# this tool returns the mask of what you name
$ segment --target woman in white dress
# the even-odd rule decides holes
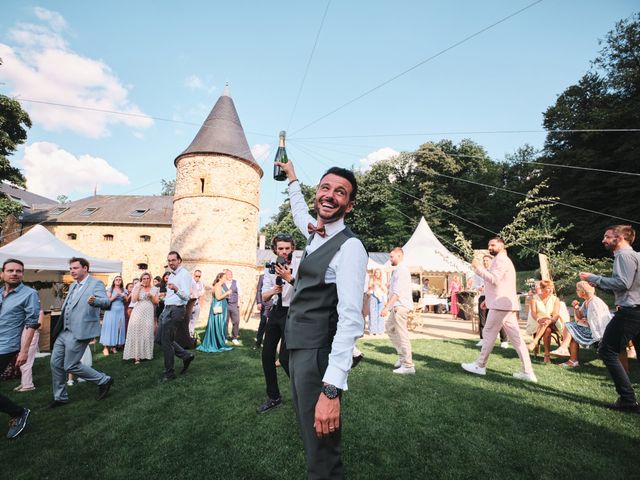
[[[131,295],[131,300],[135,305],[131,313],[123,356],[123,360],[134,359],[136,364],[140,363],[141,359],[153,359],[154,337],[154,319],[155,307],[159,301],[159,288],[151,286],[152,279],[150,273],[146,272],[140,277],[140,283],[135,286]]]

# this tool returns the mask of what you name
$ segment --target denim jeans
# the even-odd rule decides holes
[[[598,349],[598,354],[605,364],[614,382],[621,403],[626,405],[636,403],[636,397],[628,375],[624,369],[619,359],[619,354],[626,346],[629,340],[633,341],[636,351],[640,351],[640,308],[635,309],[622,307],[616,313],[606,328]]]

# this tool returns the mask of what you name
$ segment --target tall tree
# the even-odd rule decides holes
[[[544,114],[544,127],[549,130],[545,144],[543,162],[553,164],[640,173],[640,163],[636,157],[640,147],[640,136],[639,132],[593,130],[619,130],[640,128],[640,12],[627,20],[620,21],[601,43],[603,46],[588,72],[576,84],[567,88]],[[636,221],[640,219],[636,199],[640,197],[640,183],[636,176],[544,166],[543,175],[549,178],[550,195],[559,197],[562,202]],[[556,213],[562,223],[573,223],[576,227],[566,235],[570,241],[578,245],[589,255],[604,255],[599,240],[600,232],[610,223],[627,223],[617,218],[603,216],[560,205]],[[575,130],[592,130],[585,132],[575,132]]]
[[[19,102],[4,95],[0,95],[0,181],[7,182],[20,187],[26,187],[26,180],[18,168],[11,165],[9,157],[16,151],[18,147],[26,141],[27,135],[27,129],[31,127],[31,121],[27,112],[23,110]],[[22,208],[20,204],[11,200],[9,197],[4,194],[0,196],[0,223],[8,214],[16,214],[20,213]]]

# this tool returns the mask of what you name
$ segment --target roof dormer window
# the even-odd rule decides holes
[[[86,217],[90,216],[94,213],[100,208],[97,207],[86,207],[80,214],[80,216],[86,216]]]
[[[136,209],[132,211],[129,214],[130,217],[138,217],[138,218],[143,216],[150,210],[148,209]]]

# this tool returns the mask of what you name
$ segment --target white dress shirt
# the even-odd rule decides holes
[[[165,306],[179,306],[186,305],[190,297],[192,281],[192,275],[181,264],[177,269],[170,274],[167,283],[172,283],[178,287],[178,291],[175,293],[173,289],[167,288],[165,300]]]
[[[352,353],[356,340],[364,334],[364,320],[362,313],[363,295],[368,256],[360,241],[356,238],[349,238],[342,245],[329,264],[325,276],[325,282],[336,284],[338,299],[337,311],[338,315],[337,330],[332,343],[328,365],[322,381],[347,391],[347,378],[352,362]],[[295,181],[289,185],[289,196],[294,222],[305,237],[309,239],[308,224],[316,225],[316,219],[309,214],[307,205],[302,194],[299,182]],[[305,249],[309,255],[345,228],[344,218],[331,223],[325,224],[326,236],[315,235]]]
[[[396,266],[391,275],[389,294],[390,297],[395,294],[398,298],[392,307],[403,307],[412,310],[413,305],[411,275],[407,266],[402,262]]]
[[[272,289],[276,284],[277,274],[271,274],[268,269],[265,268],[261,293],[263,295]],[[283,280],[282,298],[282,307],[289,307],[294,291],[294,286],[288,282]],[[294,279],[296,277],[298,266],[300,262],[299,258],[294,255],[289,266]],[[275,294],[270,299],[275,307],[277,305],[279,294]]]

